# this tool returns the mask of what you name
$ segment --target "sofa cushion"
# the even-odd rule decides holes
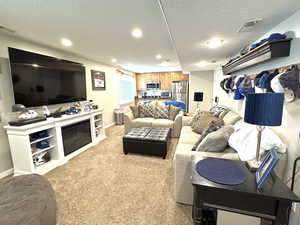
[[[173,128],[174,123],[175,122],[168,119],[154,119],[152,123],[152,127],[162,127]]]
[[[228,140],[230,136],[234,131],[234,130],[233,126],[225,126],[214,132],[209,133],[202,141],[197,148],[196,151],[213,152],[224,152],[228,144]]]
[[[155,115],[155,106],[153,106],[153,105],[149,103],[150,104],[139,104],[139,117],[143,118],[148,117],[153,117],[154,119]]]
[[[151,127],[153,122],[156,119],[152,118],[146,117],[148,118],[137,118],[133,120],[132,121],[132,128],[147,127]]]
[[[198,134],[192,131],[192,130],[191,126],[183,126],[181,132],[181,136],[180,134],[179,142],[177,143],[188,144],[194,145],[200,137],[200,134]]]
[[[238,114],[232,111],[229,111],[223,118],[224,124],[227,125],[232,125],[236,123],[237,121],[241,119],[241,116]]]

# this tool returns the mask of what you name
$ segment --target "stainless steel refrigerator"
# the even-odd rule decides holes
[[[175,101],[184,102],[186,106],[186,111],[188,111],[189,97],[189,82],[187,81],[175,81],[173,82],[172,83],[172,100]]]

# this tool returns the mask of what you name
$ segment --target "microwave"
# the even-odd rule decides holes
[[[146,83],[146,89],[160,89],[160,82],[148,82],[150,83]]]

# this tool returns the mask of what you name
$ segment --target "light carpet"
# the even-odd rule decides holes
[[[165,160],[161,158],[143,155],[132,154],[124,155],[122,148],[122,138],[124,131],[123,126],[114,126],[106,130],[107,138],[96,146],[89,149],[71,160],[66,164],[50,172],[46,176],[52,184],[57,196],[58,208],[58,225],[192,225],[191,210],[192,207],[175,203],[173,192],[174,177],[172,166],[172,160],[178,140],[172,139],[170,148],[167,156]]]

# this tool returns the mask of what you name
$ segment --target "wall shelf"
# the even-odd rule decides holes
[[[272,41],[268,42],[250,51],[246,54],[234,60],[233,61],[222,66],[223,74],[226,75],[230,75],[230,74],[255,65],[272,59],[282,57],[286,57],[290,55],[290,46],[292,38],[289,39],[287,39]]]

